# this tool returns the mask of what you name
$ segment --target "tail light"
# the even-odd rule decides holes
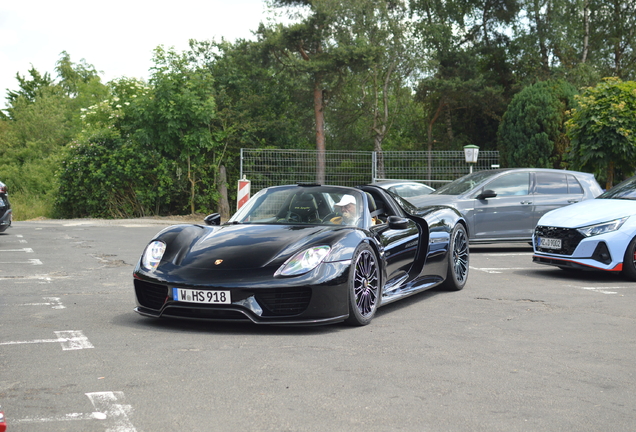
[[[2,411],[0,411],[0,432],[5,432],[7,428],[7,426],[5,420],[4,415]],[[0,408],[1,410],[1,406]]]

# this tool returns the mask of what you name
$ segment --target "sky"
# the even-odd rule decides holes
[[[154,49],[160,45],[180,51],[188,49],[188,39],[220,41],[221,37],[234,42],[237,38],[255,39],[252,32],[256,30],[260,22],[266,22],[269,15],[265,0],[184,0],[170,1],[110,0],[106,2],[79,0],[39,0],[19,1],[1,0],[0,5],[0,108],[4,107],[7,89],[18,90],[17,72],[26,77],[32,64],[40,73],[48,72],[55,79],[54,67],[63,51],[69,53],[72,63],[78,63],[83,59],[100,71],[103,83],[121,77],[148,79]]]

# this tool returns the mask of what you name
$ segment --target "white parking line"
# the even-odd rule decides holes
[[[593,291],[605,294],[618,294],[618,292],[616,291],[611,291],[609,290],[614,290],[627,289],[632,287],[623,287],[619,286],[611,287],[586,287],[571,285],[567,285],[570,287],[591,291]]]
[[[50,343],[61,343],[63,350],[74,350],[94,348],[94,346],[88,341],[87,337],[83,335],[82,331],[55,331],[54,333],[57,335],[58,339],[43,339],[28,341],[22,341],[0,342],[0,345],[14,345],[27,344]]]
[[[35,303],[19,304],[16,306],[52,306],[53,309],[64,309],[66,308],[62,303],[60,298],[54,297],[44,297],[42,298],[48,302],[43,303]]]
[[[14,236],[4,239],[3,238],[3,243],[15,243],[15,242],[24,244],[29,242],[26,242],[28,241],[23,239],[23,235],[19,234]]]
[[[26,261],[22,261],[4,262],[0,262],[0,264],[23,264],[38,265],[42,265],[43,263],[38,259],[29,259]]]
[[[531,252],[524,252],[522,253],[479,253],[479,256],[491,256],[495,257],[508,256],[531,256],[534,254]]]
[[[98,412],[88,414],[80,413],[72,413],[61,415],[55,417],[41,418],[36,418],[28,417],[20,419],[12,419],[11,422],[16,424],[21,423],[37,423],[60,422],[67,421],[90,420],[103,420],[106,418],[105,414]]]
[[[32,279],[44,281],[48,283],[52,282],[52,277],[48,275],[26,275],[22,276],[0,276],[0,280],[20,280],[25,279],[30,280]]]
[[[530,268],[479,268],[471,266],[469,268],[476,271],[480,271],[493,274],[498,274],[504,272],[502,271],[519,270],[532,270],[536,269],[534,267]]]
[[[123,402],[124,398],[123,392],[95,392],[93,393],[86,393],[96,410],[105,414],[109,420],[109,426],[113,426],[107,430],[109,431],[124,432],[136,432],[136,430],[128,418],[128,414],[132,412],[132,407],[118,402]]]
[[[85,394],[89,399],[94,407],[98,411],[90,413],[73,413],[50,417],[13,419],[12,423],[18,424],[23,423],[45,423],[71,421],[90,421],[95,420],[104,421],[104,426],[107,432],[137,432],[127,415],[132,412],[132,407],[129,405],[122,404],[124,397],[123,392],[95,392]]]
[[[0,249],[0,252],[19,252],[32,253],[34,252],[32,248],[22,248],[20,249]]]

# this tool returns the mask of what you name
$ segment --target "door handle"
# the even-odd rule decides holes
[[[528,205],[532,204],[532,201],[521,201],[520,204],[524,205]]]
[[[576,203],[580,201],[577,199],[572,199],[568,200],[568,204],[569,203],[571,204]]]

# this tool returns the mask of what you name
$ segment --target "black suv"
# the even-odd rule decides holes
[[[5,184],[0,181],[0,233],[4,232],[11,224],[12,220],[12,212],[8,197],[7,189]]]

